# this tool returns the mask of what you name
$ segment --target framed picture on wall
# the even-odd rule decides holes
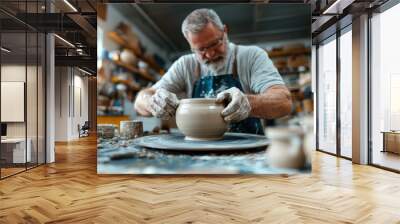
[[[1,122],[24,122],[24,115],[25,87],[25,82],[1,82]]]

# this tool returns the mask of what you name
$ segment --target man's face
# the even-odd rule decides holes
[[[225,63],[228,49],[227,44],[228,43],[225,30],[223,31],[220,30],[211,23],[208,23],[206,27],[200,32],[195,34],[189,33],[187,39],[190,45],[192,50],[196,55],[197,59],[203,64],[207,66],[214,71],[217,71],[223,67]]]

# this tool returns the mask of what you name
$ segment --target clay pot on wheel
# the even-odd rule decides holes
[[[186,137],[184,138],[187,140],[215,140],[222,139],[224,134],[228,128],[228,123],[225,122],[221,114],[222,110],[224,109],[224,105],[221,103],[217,103],[215,99],[194,98],[192,99],[185,99],[181,100],[178,108],[176,112],[176,122],[179,129]]]

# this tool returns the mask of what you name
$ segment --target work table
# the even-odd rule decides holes
[[[98,164],[97,168],[98,174],[292,174],[301,172],[308,173],[311,168],[309,164],[301,169],[273,168],[269,166],[266,154],[267,150],[249,151],[244,152],[240,151],[232,153],[186,153],[165,151],[145,148],[135,145],[134,140],[122,140],[117,137],[110,139],[98,138]]]

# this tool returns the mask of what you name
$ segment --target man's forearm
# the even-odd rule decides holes
[[[267,119],[272,119],[282,117],[287,115],[291,112],[292,104],[291,97],[290,93],[287,88],[281,85],[277,85],[269,88],[263,93],[256,95],[246,95],[249,101],[251,106],[251,111],[250,116],[262,118]]]
[[[134,106],[135,109],[138,113],[139,114],[143,116],[150,116],[152,115],[148,108],[149,108],[149,101],[150,97],[154,94],[155,90],[151,88],[147,88],[139,92],[136,98]]]

